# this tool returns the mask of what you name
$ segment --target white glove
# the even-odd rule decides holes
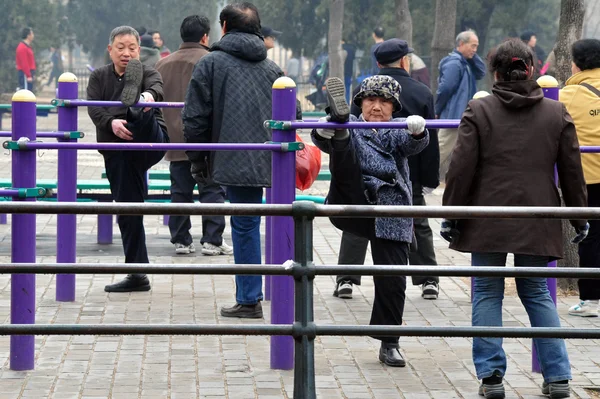
[[[316,133],[323,138],[328,140],[333,138],[335,134],[335,129],[331,128],[325,128],[323,129],[316,129]],[[329,122],[329,118],[327,117],[322,117],[319,119],[319,123],[322,123]]]
[[[407,128],[407,130],[413,135],[418,135],[424,132],[425,126],[426,123],[424,118],[420,116],[416,115],[411,115],[406,118]]]
[[[423,186],[422,189],[422,194],[424,195],[428,195],[432,193],[435,189],[436,188],[427,187]]]

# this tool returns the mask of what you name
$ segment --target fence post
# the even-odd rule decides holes
[[[544,97],[553,100],[558,101],[559,97],[559,86],[558,82],[553,76],[546,75],[538,78],[537,82],[543,90]],[[555,305],[557,304],[557,283],[556,278],[547,278],[547,285],[552,299]],[[541,373],[541,368],[539,364],[537,353],[535,346],[532,343],[532,372]],[[557,261],[549,262],[547,267],[557,267]],[[555,184],[558,184],[558,178],[555,166],[555,177],[554,175]]]
[[[294,379],[294,398],[316,399],[315,369],[314,358],[314,342],[316,335],[314,320],[314,299],[313,284],[315,276],[313,260],[313,223],[315,212],[315,203],[308,201],[298,201],[293,203],[294,226],[295,230],[294,235],[295,254],[294,259],[295,299],[295,313],[294,334],[295,344]]]
[[[295,199],[295,152],[273,151],[272,156],[272,181],[271,190],[272,202],[276,204],[292,204]],[[271,324],[292,324],[294,317],[294,279],[289,276],[271,276]],[[273,217],[271,228],[273,239],[271,243],[273,264],[282,264],[294,257],[294,229],[292,217]],[[290,121],[295,119],[296,107],[296,85],[292,79],[285,77],[281,77],[275,81],[272,87],[272,119]],[[271,341],[271,368],[289,370],[293,368],[293,355],[294,339],[289,336],[272,336]],[[280,130],[272,129],[272,138],[273,142],[295,142],[295,130]]]
[[[36,299],[35,274],[11,274],[11,324],[35,324]],[[36,214],[13,214],[11,226],[11,263],[36,263]],[[19,90],[12,96],[12,140],[16,141],[23,137],[33,141],[36,137],[36,96],[28,90]],[[36,150],[14,150],[12,154],[12,188],[36,188]],[[15,370],[32,370],[34,366],[35,337],[31,335],[25,336],[10,336],[10,369]],[[35,198],[18,198],[14,197],[12,201],[35,201]]]
[[[58,170],[57,197],[59,202],[77,202],[77,150],[58,149]],[[57,219],[57,263],[76,263],[76,232],[77,226],[76,219],[77,215],[58,214]],[[75,274],[58,274],[56,278],[56,300],[66,302],[75,300],[76,288]],[[73,73],[63,73],[58,79],[58,99],[78,99],[78,79]],[[78,131],[78,107],[58,107],[58,131]],[[76,139],[58,139],[63,142],[76,142]]]

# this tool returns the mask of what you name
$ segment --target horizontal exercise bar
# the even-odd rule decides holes
[[[108,101],[86,100],[65,100],[57,99],[53,101],[53,105],[55,102],[57,106],[82,107],[90,106],[103,107],[127,107],[120,101]],[[139,102],[131,107],[147,108],[145,107],[156,108],[184,108],[184,102]]]
[[[458,219],[499,218],[514,219],[600,219],[600,207],[544,207],[442,206],[401,206],[369,205],[321,205],[308,201],[297,201],[292,204],[207,204],[118,203],[38,202],[8,202],[0,202],[0,213],[13,214],[29,213],[48,214],[93,214],[138,215],[195,215],[293,216],[292,210],[299,216],[333,217],[420,217]]]
[[[18,143],[20,151],[28,149],[35,150],[47,149],[45,150],[58,149],[87,150],[108,150],[131,151],[165,151],[172,150],[225,151],[238,150],[287,151],[283,145],[289,143],[274,144],[252,143],[233,143],[229,144],[209,143],[196,144],[188,143],[142,143],[124,142],[116,143],[112,142],[102,143],[73,143],[61,142],[51,143],[30,141]],[[7,148],[5,143],[4,148]]]
[[[407,129],[407,122],[350,122],[344,123],[322,122],[296,121],[284,122],[284,123],[288,129],[307,129],[330,128],[365,129]],[[448,128],[458,128],[461,120],[426,120],[426,127],[431,129]]]
[[[304,334],[320,336],[409,336],[432,337],[494,337],[517,338],[555,338],[578,339],[600,339],[600,329],[594,328],[583,329],[548,327],[449,327],[428,326],[422,327],[400,326],[362,325],[316,325],[307,328],[286,324],[281,325],[265,324],[151,324],[17,324],[2,324],[0,328],[0,335],[184,335],[253,335],[300,336]]]
[[[36,138],[52,138],[63,139],[61,138],[67,139],[72,138],[71,135],[72,132],[68,131],[40,131],[36,133]],[[4,137],[8,138],[12,138],[12,131],[0,131],[0,137],[4,138]],[[83,138],[85,134],[80,133],[78,138]]]
[[[292,268],[284,265],[228,264],[172,264],[98,263],[47,263],[43,264],[27,263],[0,263],[0,274],[26,273],[39,274],[144,274],[167,275],[216,275],[290,275],[307,273],[317,275],[362,275],[443,276],[466,277],[548,277],[591,278],[600,279],[600,268],[580,268],[576,267],[566,268],[486,266],[482,267],[463,266],[381,265],[316,265],[312,267],[305,267],[297,265]]]

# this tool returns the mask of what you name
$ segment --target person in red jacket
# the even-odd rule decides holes
[[[18,88],[34,91],[34,80],[36,68],[34,53],[31,44],[34,39],[34,33],[31,27],[27,27],[22,30],[21,36],[22,40],[17,47],[16,52],[16,67],[18,71]]]

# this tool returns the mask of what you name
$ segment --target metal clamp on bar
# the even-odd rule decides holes
[[[264,127],[269,129],[280,130],[292,130],[291,125],[291,121],[282,121],[270,120],[266,120],[264,123]]]
[[[51,105],[55,106],[56,107],[69,107],[70,105],[70,100],[57,99],[53,99],[52,101],[51,99]]]
[[[26,188],[15,188],[9,187],[5,190],[15,190],[15,197],[22,198],[35,198],[46,197],[47,193],[47,189],[42,187]]]
[[[63,139],[67,140],[74,139],[81,139],[85,137],[85,135],[83,132],[77,131],[66,131],[65,130]]]
[[[21,137],[16,141],[12,140],[6,141],[3,144],[3,148],[7,149],[8,150],[26,150],[28,149],[27,145],[31,142],[39,142],[37,141],[30,141],[30,139],[25,137]]]
[[[305,144],[302,142],[279,142],[267,141],[269,142],[265,142],[265,144],[277,144],[281,145],[281,147],[280,151],[283,152],[290,152],[303,150],[305,148]]]

